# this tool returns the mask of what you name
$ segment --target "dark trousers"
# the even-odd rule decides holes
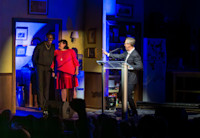
[[[132,97],[132,92],[133,92],[135,88],[135,84],[128,84],[128,100],[131,110],[134,111],[136,110],[136,107],[134,101]],[[122,93],[121,86],[120,84],[119,91],[119,92],[117,96],[121,102],[122,100]]]
[[[51,73],[50,68],[51,67],[47,66],[38,65],[37,68],[37,85],[38,83],[37,91],[38,97],[37,95],[38,102],[38,106],[44,109],[46,108],[46,104],[49,99],[49,91],[50,87]]]

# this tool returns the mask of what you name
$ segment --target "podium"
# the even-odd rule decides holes
[[[127,119],[128,118],[128,114],[127,110],[128,106],[127,104],[128,94],[128,70],[133,70],[133,67],[131,65],[124,61],[106,61],[98,60],[97,63],[102,66],[102,113],[104,113],[104,107],[105,109],[104,102],[105,104],[104,99],[104,95],[105,89],[104,91],[105,85],[105,77],[104,70],[107,69],[116,69],[121,70],[121,82],[122,98],[122,117],[123,119]]]

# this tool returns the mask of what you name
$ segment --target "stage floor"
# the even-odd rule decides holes
[[[154,115],[155,113],[155,109],[158,107],[163,107],[180,108],[185,109],[188,115],[188,119],[192,119],[198,117],[200,117],[200,112],[199,105],[197,104],[176,103],[162,103],[164,104],[153,103],[141,102],[137,104],[138,117],[140,118],[145,115]],[[25,116],[32,115],[37,118],[39,118],[43,117],[43,112],[37,109],[38,108],[26,107],[17,107],[15,116]],[[114,109],[104,110],[104,112],[103,113],[114,117],[118,120],[122,120],[121,115],[122,115],[121,108],[119,105],[118,107]],[[90,116],[97,116],[101,114],[102,114],[102,109],[86,108],[87,115]],[[78,116],[76,112],[75,111],[71,119],[74,120],[78,119]]]

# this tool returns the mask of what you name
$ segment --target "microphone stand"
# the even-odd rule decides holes
[[[121,49],[123,48],[117,48],[113,50],[108,53],[112,53]]]

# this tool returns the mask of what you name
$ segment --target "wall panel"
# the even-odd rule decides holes
[[[101,99],[102,91],[102,77],[101,73],[85,72],[85,80],[88,80],[86,81],[85,82],[85,97],[86,107],[95,108],[101,108],[102,98]]]
[[[15,97],[13,92],[12,79],[12,74],[8,73],[10,74],[6,74],[0,73],[0,98],[1,96],[0,105],[0,109],[9,109],[13,112],[15,112],[15,99],[12,98]]]

